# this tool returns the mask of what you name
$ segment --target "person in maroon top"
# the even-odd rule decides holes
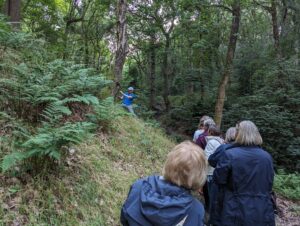
[[[204,121],[204,132],[200,135],[196,141],[197,146],[198,145],[204,150],[206,146],[207,142],[206,143],[206,138],[208,135],[208,130],[211,125],[215,125],[215,121],[214,123],[213,119],[208,119]]]

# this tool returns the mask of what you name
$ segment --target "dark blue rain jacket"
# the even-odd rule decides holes
[[[273,206],[271,199],[271,194],[274,175],[272,159],[269,154],[259,147],[255,146],[240,146],[228,149],[223,152],[220,160],[215,169],[213,179],[219,185],[224,186],[224,196],[223,207],[221,215],[221,226],[275,226]]]
[[[209,209],[209,223],[213,225],[219,226],[222,225],[221,218],[222,211],[223,209],[224,195],[225,189],[225,185],[216,184],[214,180],[212,180],[211,189],[211,193]],[[220,160],[222,159],[222,155],[224,154],[225,150],[236,147],[236,144],[228,143],[229,144],[224,144],[220,145],[214,153],[210,155],[208,161],[211,166],[215,168]]]
[[[121,222],[123,226],[198,226],[202,226],[204,218],[204,208],[202,204],[192,196],[188,190],[165,181],[161,176],[150,176],[149,177],[138,180],[132,186],[128,196],[121,210]]]

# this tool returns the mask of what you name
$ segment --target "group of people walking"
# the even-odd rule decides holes
[[[242,121],[227,130],[225,139],[222,138],[220,130],[211,117],[203,116],[200,120],[198,128],[193,137],[193,142],[185,141],[175,146],[168,155],[162,171],[162,175],[155,175],[140,179],[132,185],[127,198],[121,210],[121,222],[123,226],[200,226],[204,225],[227,226],[275,226],[274,210],[271,196],[274,174],[272,156],[261,148],[263,141],[258,129],[252,121]],[[194,195],[196,191],[204,196],[204,206]],[[205,219],[205,210],[207,213],[208,219]]]

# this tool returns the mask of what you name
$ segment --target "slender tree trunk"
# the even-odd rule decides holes
[[[151,109],[155,109],[155,95],[156,97],[155,83],[156,75],[155,77],[156,63],[156,57],[155,40],[155,35],[153,35],[151,36],[150,51],[150,69],[149,73],[150,83],[150,98],[149,105]]]
[[[117,16],[118,20],[117,25],[117,48],[115,58],[113,71],[114,73],[114,86],[112,92],[113,97],[116,99],[116,97],[120,89],[120,83],[122,79],[122,73],[124,64],[126,59],[128,43],[127,42],[127,25],[126,20],[127,4],[127,0],[120,0],[118,1],[117,10]]]
[[[276,55],[279,60],[281,58],[280,41],[280,34],[279,30],[278,23],[276,4],[275,0],[271,0],[271,4],[270,11],[269,11],[271,15],[272,19],[272,26],[273,30],[274,46]]]
[[[164,53],[163,60],[163,73],[164,83],[163,98],[165,103],[166,111],[167,112],[169,112],[170,108],[169,93],[170,95],[169,86],[169,79],[171,71],[169,59],[170,43],[170,38],[167,34],[166,36],[166,40]]]
[[[229,43],[227,53],[224,71],[219,85],[217,99],[215,107],[215,121],[218,126],[220,126],[222,121],[223,111],[224,104],[226,95],[226,89],[230,76],[232,70],[232,66],[235,52],[238,35],[239,30],[240,18],[240,2],[239,0],[235,0],[232,7],[232,17],[233,15],[231,29],[229,40]]]
[[[21,12],[21,0],[6,0],[4,7],[4,14],[8,16],[9,17],[9,21],[14,29],[18,30],[20,28]]]

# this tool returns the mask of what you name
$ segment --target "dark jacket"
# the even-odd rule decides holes
[[[196,145],[197,144],[204,150],[206,146],[207,143],[206,138],[208,135],[208,130],[205,130],[198,138],[196,141]]]
[[[222,157],[222,155],[224,152],[226,150],[237,146],[236,144],[230,143],[226,143],[228,144],[223,144],[218,147],[214,153],[210,155],[208,159],[209,165],[215,168],[217,165],[217,164]]]
[[[190,191],[165,181],[161,176],[150,176],[149,177],[138,180],[132,186],[128,196],[121,210],[121,222],[123,226],[180,226],[202,226],[204,217],[204,208],[202,204],[191,195]]]
[[[225,185],[216,184],[214,180],[212,180],[211,188],[211,192],[209,212],[209,223],[213,225],[219,226],[222,225],[221,219],[223,207],[224,198],[225,190]],[[220,160],[222,159],[222,155],[224,154],[225,150],[236,147],[236,145],[231,143],[227,144],[224,144],[220,145],[214,153],[209,156],[208,161],[211,166],[215,168]]]
[[[213,180],[219,185],[223,185],[225,186],[223,207],[221,221],[223,226],[275,226],[273,206],[271,200],[271,194],[274,175],[272,159],[270,155],[258,146],[240,146],[225,150],[215,169]]]

